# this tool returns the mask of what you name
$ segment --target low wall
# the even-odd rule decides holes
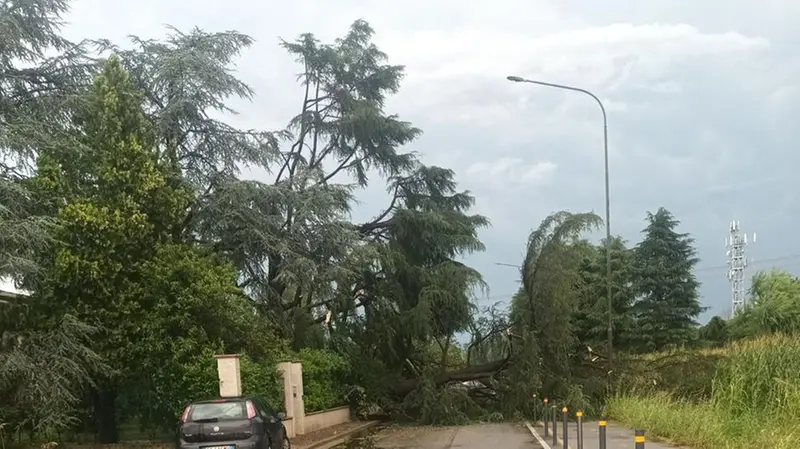
[[[336,408],[330,409],[312,413],[306,414],[304,419],[303,432],[305,434],[329,427],[349,422],[351,421],[351,413],[349,405]]]
[[[277,368],[283,379],[284,412],[286,416],[284,423],[288,437],[292,438],[330,427],[346,423],[351,421],[350,406],[344,406],[307,414],[305,412],[302,371],[302,363],[295,361],[280,362]]]

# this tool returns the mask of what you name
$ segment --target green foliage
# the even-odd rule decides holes
[[[632,394],[668,393],[681,400],[696,401],[705,401],[710,400],[712,393],[712,383],[719,364],[724,355],[719,349],[693,348],[637,355],[629,359],[626,367],[619,379],[619,391]]]
[[[604,241],[599,245],[594,245],[584,242],[586,252],[580,269],[582,288],[577,309],[573,319],[574,330],[579,341],[584,345],[589,345],[599,351],[607,345],[607,334],[609,313],[607,287],[607,257],[606,248],[610,249],[612,277],[612,309],[613,343],[615,348],[624,350],[631,347],[635,323],[634,316],[629,312],[635,300],[632,281],[633,261],[633,253],[621,238],[612,238],[610,246]]]
[[[513,348],[514,363],[508,369],[498,384],[497,389],[499,412],[508,417],[518,416],[530,418],[536,417],[539,410],[535,409],[538,401],[532,400],[532,394],[539,393],[543,396],[547,394],[542,387],[542,381],[543,361],[540,356],[535,334],[531,332],[525,332]]]
[[[637,386],[626,393],[609,401],[609,414],[628,424],[648,427],[656,434],[669,437],[677,442],[700,448],[739,447],[789,448],[798,446],[800,431],[792,418],[798,411],[796,406],[800,392],[797,387],[800,342],[796,338],[798,318],[797,309],[800,299],[800,282],[785,271],[774,270],[754,275],[750,292],[751,300],[746,308],[729,321],[715,317],[697,331],[701,342],[716,349],[647,356],[647,367],[630,386]]]
[[[303,369],[304,403],[307,412],[314,412],[344,405],[346,396],[350,388],[348,384],[351,368],[345,359],[334,353],[322,350],[302,349],[299,354]]]
[[[567,212],[557,212],[545,218],[537,229],[531,233],[522,270],[523,290],[512,299],[511,314],[513,332],[522,336],[526,344],[522,350],[528,345],[539,346],[534,352],[543,363],[539,364],[542,380],[541,388],[544,393],[552,398],[565,396],[572,377],[571,351],[576,341],[572,330],[571,319],[576,310],[580,294],[580,273],[578,269],[582,260],[583,251],[576,244],[582,233],[600,225],[601,219],[592,213],[574,214]]]
[[[800,430],[795,420],[800,402],[800,341],[794,336],[777,334],[733,343],[718,351],[721,357],[713,375],[713,390],[710,401],[690,402],[669,392],[641,395],[624,395],[610,400],[608,411],[612,417],[631,425],[646,426],[656,434],[669,437],[680,443],[700,448],[735,447],[790,448],[800,444]]]
[[[42,147],[65,143],[61,134],[65,109],[71,104],[70,97],[78,86],[86,81],[89,68],[81,46],[74,46],[60,35],[61,16],[68,10],[68,2],[63,0],[11,0],[0,5],[0,15],[4,24],[0,33],[3,49],[0,65],[0,169],[0,277],[10,276],[18,280],[37,271],[34,254],[50,244],[53,221],[37,213],[37,205],[22,184],[25,179],[36,151]],[[59,55],[47,58],[45,54],[54,51]]]
[[[728,323],[723,319],[721,317],[715,316],[705,325],[700,328],[698,336],[701,341],[702,342],[713,347],[719,347],[725,344],[729,341],[729,334]]]
[[[241,357],[241,368],[243,388],[243,394],[258,396],[265,400],[270,407],[277,411],[284,411],[283,392],[281,377],[277,371],[275,360],[266,360],[257,362],[246,356]]]
[[[772,337],[766,337],[734,343],[727,349],[728,356],[725,362],[721,364],[714,379],[714,392],[713,397],[715,404],[737,415],[762,411],[768,414],[780,414],[794,416],[800,403],[800,342],[794,337],[777,335]]]
[[[231,111],[230,100],[253,99],[254,91],[235,76],[233,62],[253,41],[243,33],[170,30],[164,40],[133,39],[128,49],[104,40],[95,42],[106,59],[100,69],[81,46],[72,47],[58,35],[58,17],[68,6],[59,0],[12,1],[0,7],[2,15],[17,26],[0,31],[9,50],[0,65],[0,276],[9,274],[35,293],[28,310],[14,308],[5,339],[24,335],[28,343],[5,348],[1,356],[16,362],[0,374],[0,394],[13,398],[8,413],[21,413],[22,400],[39,390],[58,410],[23,423],[46,428],[71,425],[99,432],[101,441],[116,441],[121,420],[136,422],[148,430],[170,426],[186,402],[216,395],[215,353],[242,353],[244,389],[281,408],[275,362],[295,354],[303,361],[307,412],[350,402],[364,415],[380,406],[391,414],[437,424],[533,415],[532,393],[545,393],[589,410],[606,389],[608,367],[603,356],[607,323],[606,248],[611,249],[613,345],[621,351],[681,345],[692,339],[697,311],[691,239],[672,230],[677,222],[663,209],[651,216],[646,239],[632,252],[619,237],[595,246],[581,238],[601,221],[593,214],[553,213],[529,236],[520,289],[508,312],[476,310],[475,297],[486,288],[480,273],[461,262],[465,255],[485,249],[478,233],[490,220],[473,212],[474,196],[458,187],[453,170],[424,165],[415,153],[403,151],[422,131],[385,109],[390,96],[398,92],[405,72],[374,44],[374,29],[359,19],[340,38],[325,44],[309,33],[280,44],[301,66],[299,109],[283,131],[240,130],[214,117]],[[759,329],[792,330],[791,302],[759,280],[761,303],[744,313],[760,314]],[[362,190],[383,183],[392,199],[367,222],[354,223],[350,214]],[[46,349],[45,335],[62,349],[64,377],[47,390],[40,383],[55,376],[35,358],[26,366],[21,355]],[[240,179],[239,170],[245,165],[275,175],[267,182]],[[700,332],[705,340],[724,341],[721,321]],[[11,381],[37,368],[44,371],[16,390]],[[661,307],[677,311],[660,332]],[[751,335],[753,331],[733,322],[730,335]],[[472,336],[465,348],[455,338],[465,332]],[[53,49],[60,55],[45,62],[42,52]],[[64,323],[93,334],[66,332]],[[33,68],[20,71],[13,65],[20,61]],[[663,379],[678,377],[665,369]]]
[[[800,331],[800,281],[785,271],[776,269],[768,272],[758,272],[752,278],[750,293],[750,300],[747,307],[733,318],[728,326],[731,337],[736,339],[772,333],[788,333],[795,334]]]
[[[221,113],[235,113],[228,103],[230,99],[251,100],[254,93],[249,86],[236,77],[232,69],[233,61],[254,42],[251,37],[234,31],[220,32],[209,32],[196,28],[186,33],[168,26],[169,33],[162,41],[132,37],[133,48],[124,48],[106,40],[96,42],[102,51],[118,55],[129,73],[134,87],[143,94],[144,108],[153,124],[158,144],[157,156],[160,163],[172,170],[181,172],[184,180],[198,193],[204,193],[192,204],[191,215],[195,217],[202,212],[205,202],[211,199],[218,188],[234,180],[242,165],[265,166],[277,157],[275,137],[271,133],[239,130],[214,117]]]
[[[697,289],[699,285],[695,277],[693,270],[698,261],[691,237],[687,234],[682,234],[675,231],[679,223],[670,212],[662,207],[655,214],[649,213],[647,217],[648,224],[644,231],[645,237],[634,249],[635,270],[633,276],[633,283],[635,291],[640,298],[633,307],[637,322],[636,337],[638,349],[646,351],[680,347],[692,341],[696,324],[696,319],[703,309],[699,303]]]
[[[65,113],[72,104],[72,95],[86,80],[91,66],[84,57],[82,47],[73,45],[59,35],[62,14],[67,11],[68,3],[61,0],[11,0],[0,5],[0,15],[4,25],[0,30],[3,52],[0,62],[0,221],[0,278],[20,281],[24,278],[41,275],[36,255],[54,245],[55,220],[41,213],[41,206],[24,184],[35,153],[41,147],[52,147],[68,143],[70,139],[64,137]],[[88,346],[99,330],[69,315],[57,314],[47,323],[31,322],[24,304],[8,305],[0,301],[0,419],[3,427],[0,436],[22,429],[35,433],[61,431],[75,424],[78,417],[75,409],[92,374],[104,371],[104,364]],[[44,56],[55,51],[56,56]]]
[[[291,140],[273,186],[253,186],[253,190],[268,191],[287,199],[270,216],[285,217],[277,225],[264,223],[288,245],[302,242],[300,246],[266,246],[262,256],[274,269],[268,272],[250,271],[260,292],[258,297],[273,318],[283,316],[288,305],[294,310],[313,310],[314,317],[300,322],[326,323],[332,348],[347,356],[349,363],[356,367],[353,383],[366,388],[369,397],[388,406],[394,381],[419,375],[421,366],[447,364],[455,333],[469,328],[472,316],[472,290],[483,286],[479,273],[457,260],[462,255],[483,249],[477,230],[489,224],[485,217],[468,213],[475,200],[468,192],[459,191],[451,169],[423,166],[413,153],[401,153],[398,149],[421,134],[418,129],[383,110],[387,96],[397,91],[403,75],[402,66],[387,64],[387,57],[373,44],[373,30],[364,21],[356,21],[345,36],[331,44],[322,44],[310,33],[283,45],[303,66],[301,81],[306,89],[301,111],[290,124]],[[344,221],[352,201],[353,186],[366,187],[370,168],[385,177],[393,197],[390,205],[367,223],[355,224]],[[441,346],[440,357],[432,362],[429,350],[434,338]],[[310,246],[316,250],[309,255],[305,248]],[[336,285],[335,290],[325,290],[327,285]]]
[[[471,400],[464,388],[456,386],[442,388],[436,385],[429,376],[423,376],[419,387],[407,396],[402,403],[403,410],[407,418],[411,418],[422,424],[433,425],[460,425],[468,422],[475,417],[479,410],[475,403]]]
[[[102,337],[93,345],[115,370],[97,388],[109,405],[95,404],[95,415],[110,416],[114,427],[115,410],[103,410],[118,398],[125,407],[123,414],[137,416],[144,426],[169,426],[182,404],[186,404],[184,372],[207,347],[235,350],[246,346],[245,332],[255,312],[236,286],[234,270],[204,250],[181,242],[180,235],[191,195],[171,170],[159,162],[155,149],[155,134],[141,107],[141,95],[135,91],[118,58],[111,58],[89,93],[84,107],[75,113],[84,161],[75,164],[74,156],[57,148],[40,154],[39,173],[29,184],[40,195],[58,199],[59,240],[63,242],[54,253],[42,253],[43,265],[49,264],[46,277],[36,286],[38,310],[40,314],[71,313],[101,329]],[[102,438],[113,441],[117,438],[113,429]]]
[[[778,419],[770,419],[763,416],[749,416],[737,417],[708,403],[695,403],[672,398],[667,394],[662,393],[646,396],[617,396],[610,399],[607,408],[607,414],[614,420],[632,427],[648,429],[649,438],[664,438],[677,445],[701,449],[733,448],[776,449],[791,449],[797,447],[800,442],[797,437],[800,433],[800,427],[792,417],[782,417]]]
[[[216,363],[214,356],[221,354],[223,350],[222,346],[214,347],[210,346],[205,348],[190,361],[185,364],[186,368],[184,374],[183,383],[176,393],[182,396],[175,403],[174,415],[171,417],[173,422],[186,405],[194,401],[217,397],[219,393],[219,383]],[[276,362],[272,360],[257,361],[245,354],[240,354],[240,368],[242,379],[243,394],[261,397],[276,411],[284,411],[282,388],[281,380],[276,368]]]
[[[80,392],[92,374],[103,371],[106,367],[101,359],[86,346],[96,334],[96,330],[78,321],[73,316],[66,316],[51,328],[10,332],[5,325],[0,345],[0,421],[36,432],[43,432],[63,430],[78,423],[74,408],[80,403]],[[4,319],[19,316],[16,311],[0,310]]]
[[[38,268],[34,260],[33,254],[46,248],[53,243],[51,235],[54,225],[53,220],[37,215],[33,212],[33,205],[27,200],[28,192],[14,177],[2,176],[0,180],[0,249],[0,277],[8,276],[18,278],[35,273]]]

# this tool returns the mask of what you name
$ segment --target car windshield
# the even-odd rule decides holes
[[[219,402],[194,404],[191,409],[189,420],[193,421],[217,419],[220,420],[227,420],[246,419],[247,416],[246,405],[244,401],[231,401],[229,402]]]

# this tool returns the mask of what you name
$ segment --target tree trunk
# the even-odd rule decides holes
[[[443,385],[449,382],[477,380],[489,377],[506,368],[509,363],[508,358],[494,361],[479,365],[472,366],[451,372],[445,372],[434,377],[434,383],[438,386]],[[415,390],[420,382],[419,378],[405,380],[397,384],[394,388],[395,395],[404,396]]]
[[[114,444],[119,442],[119,431],[116,416],[116,404],[117,392],[111,385],[105,384],[99,384],[95,390],[93,396],[93,408],[99,444]]]

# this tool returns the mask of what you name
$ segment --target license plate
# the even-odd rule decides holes
[[[204,446],[200,448],[202,449],[235,449],[236,446],[234,445],[222,445],[220,446]]]

